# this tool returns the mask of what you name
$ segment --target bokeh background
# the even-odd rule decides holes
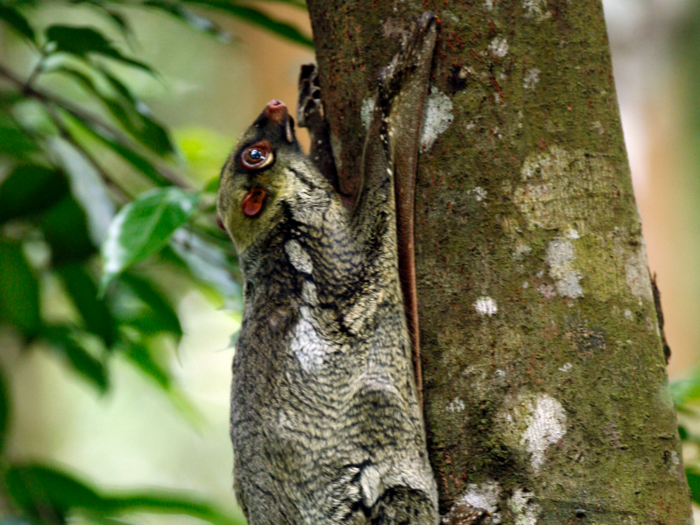
[[[178,384],[195,409],[183,412],[128,364],[115,358],[111,371],[111,389],[101,396],[47,352],[21,352],[19,342],[8,333],[0,332],[0,356],[12,393],[12,424],[5,454],[12,460],[36,460],[65,467],[106,487],[160,487],[190,490],[205,495],[232,513],[236,513],[231,487],[232,456],[228,433],[228,397],[232,352],[228,341],[239,325],[240,315],[204,293],[178,284],[176,277],[165,275],[158,279],[175,296],[185,335],[177,348],[167,348],[171,367]],[[700,43],[700,3],[696,0],[604,0],[623,126],[651,271],[656,274],[662,297],[666,336],[672,351],[669,373],[673,381],[692,375],[698,363],[700,336]],[[189,173],[203,183],[215,176],[236,139],[271,98],[278,98],[294,106],[299,65],[313,61],[311,50],[222,15],[214,20],[234,37],[229,43],[191,29],[173,17],[137,9],[124,9],[134,30],[133,53],[160,73],[159,79],[132,73],[128,82],[170,129],[189,164]],[[122,37],[91,10],[47,2],[31,15],[38,26],[57,22],[94,24],[118,41]],[[28,50],[0,26],[0,57],[18,72],[28,73]],[[302,9],[263,2],[257,6],[311,34],[308,18]],[[192,522],[193,518],[141,514],[127,518],[132,523]],[[49,294],[44,307],[60,316],[64,305]],[[46,84],[80,99],[80,92],[68,84]]]

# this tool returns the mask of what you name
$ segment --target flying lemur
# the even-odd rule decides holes
[[[435,16],[424,14],[401,51],[379,75],[375,105],[363,152],[361,185],[353,204],[345,205],[338,194],[330,144],[313,67],[302,68],[299,119],[310,131],[312,147],[309,156],[304,155],[295,137],[293,122],[284,103],[272,100],[239,141],[222,170],[218,200],[219,220],[235,244],[244,278],[244,315],[234,357],[231,420],[236,495],[250,525],[285,525],[378,524],[433,525],[439,522],[437,491],[428,458],[422,413],[412,363],[412,349],[399,273],[395,176],[406,186],[412,200],[419,134],[436,37]]]

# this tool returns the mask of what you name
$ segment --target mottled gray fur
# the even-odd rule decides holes
[[[417,129],[406,130],[397,109],[423,112],[435,36],[433,15],[424,15],[404,49],[381,74],[377,99],[364,153],[363,187],[350,211],[317,166],[301,152],[295,139],[289,142],[290,121],[267,109],[238,143],[222,172],[218,211],[238,250],[245,281],[243,321],[233,365],[231,432],[235,454],[235,491],[250,525],[289,525],[374,524],[435,525],[438,521],[437,492],[426,450],[425,433],[411,359],[411,347],[398,272],[393,170],[395,155],[417,155]],[[263,139],[271,143],[274,162],[260,171],[242,168],[240,154]],[[264,188],[267,197],[259,216],[249,217],[240,214],[242,200],[252,188]],[[396,151],[396,137],[409,132],[416,151]]]

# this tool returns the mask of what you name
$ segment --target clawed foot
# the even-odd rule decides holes
[[[491,523],[491,516],[484,508],[477,508],[467,503],[455,503],[448,513],[441,520],[442,525],[486,525]]]
[[[315,64],[307,64],[302,66],[299,78],[299,95],[297,109],[297,116],[298,126],[308,128],[311,142],[309,156],[319,170],[337,191],[339,190],[337,172],[334,159],[327,122],[325,118],[317,69]]]
[[[297,109],[297,118],[299,127],[313,128],[323,122],[324,116],[323,105],[321,101],[321,94],[318,77],[317,69],[315,64],[305,64],[301,68],[298,85],[299,91],[299,95]]]

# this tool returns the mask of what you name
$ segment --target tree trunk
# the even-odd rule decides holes
[[[423,134],[416,203],[417,270],[426,421],[431,459],[439,487],[442,512],[460,497],[492,512],[494,523],[529,525],[537,523],[674,524],[692,524],[690,504],[641,230],[623,140],[601,0],[498,0],[448,1],[309,0],[326,113],[330,123],[343,192],[351,194],[356,186],[364,134],[363,124],[378,71],[398,49],[401,36],[422,10],[434,10],[441,25]]]

